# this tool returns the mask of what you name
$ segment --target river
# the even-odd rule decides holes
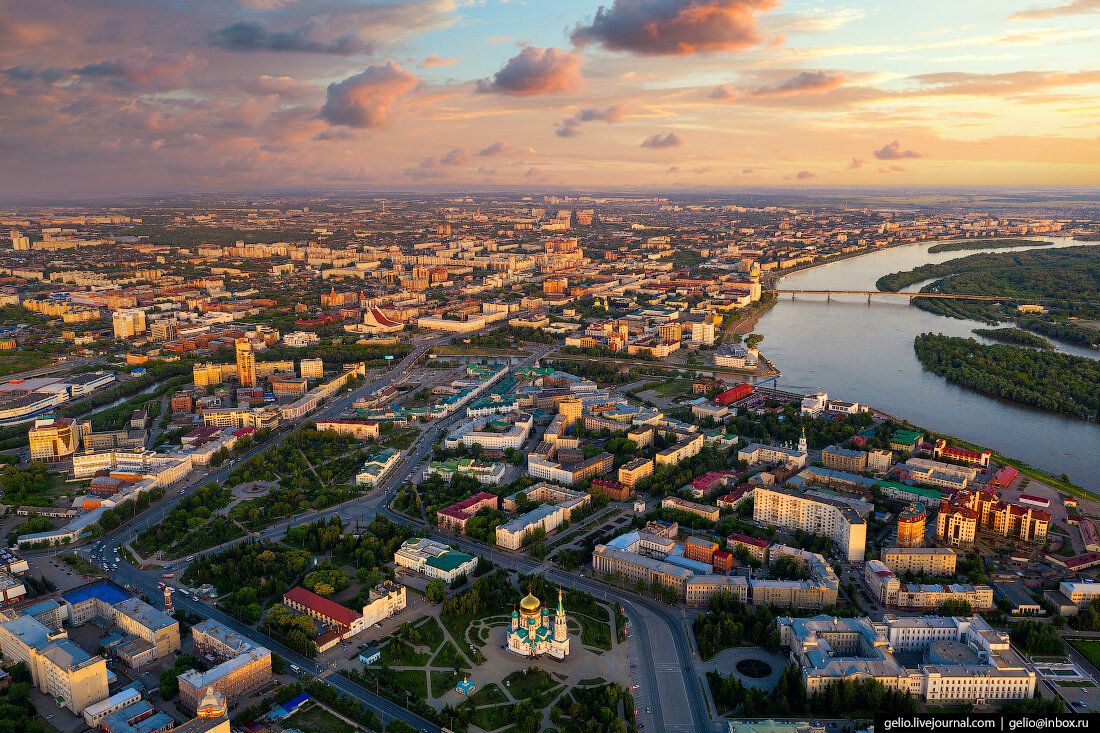
[[[831,397],[865,404],[928,429],[982,445],[1056,475],[1067,473],[1076,484],[1100,492],[1100,424],[1087,422],[988,397],[948,383],[945,379],[923,370],[913,351],[914,336],[924,332],[976,338],[971,330],[987,325],[930,314],[899,299],[874,298],[869,305],[865,296],[810,296],[800,295],[793,301],[785,295],[759,321],[754,330],[764,336],[760,351],[780,370],[779,387],[798,392],[826,390]],[[790,289],[876,290],[875,282],[882,275],[965,256],[976,251],[928,253],[930,242],[889,249],[787,275],[778,287]],[[1098,351],[1056,343],[1061,351],[1100,359]],[[1083,245],[1066,238],[1051,238],[1055,247]],[[920,283],[909,289],[917,290],[927,283]]]

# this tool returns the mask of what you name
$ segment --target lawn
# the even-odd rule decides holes
[[[474,707],[491,704],[499,704],[507,702],[508,698],[500,689],[498,685],[494,683],[490,683],[483,688],[475,690],[475,693],[468,698],[468,705]]]
[[[412,646],[403,641],[393,638],[381,651],[380,663],[390,666],[423,667],[427,665],[430,658],[429,654],[415,652]]]
[[[509,704],[481,708],[471,712],[469,719],[472,724],[486,731],[494,731],[511,723],[513,719],[515,704]]]
[[[469,662],[465,656],[461,654],[452,642],[447,642],[432,661],[432,666],[438,668],[460,669],[469,668]]]
[[[314,704],[306,710],[302,710],[285,719],[285,727],[299,729],[305,733],[351,733],[359,729],[338,718],[320,705]]]
[[[104,571],[84,558],[71,553],[63,553],[57,557],[83,575],[105,575]]]
[[[531,698],[538,694],[555,686],[555,683],[546,671],[540,669],[533,672],[523,670],[514,672],[507,676],[504,681],[508,683],[508,688],[514,699],[523,700]]]
[[[1071,645],[1095,667],[1100,669],[1100,640],[1070,639],[1065,640]]]
[[[462,677],[450,670],[448,671],[431,671],[430,674],[432,694],[432,698],[439,698],[455,687]]]
[[[444,640],[444,633],[437,620],[433,617],[428,616],[422,623],[414,624],[414,628],[420,632],[422,643],[430,648],[433,652],[437,650]]]
[[[581,636],[581,641],[583,645],[610,651],[612,647],[610,629],[606,622],[598,622],[586,616],[574,615],[573,619],[582,625]]]
[[[427,700],[427,678],[424,670],[401,670],[392,673],[395,685],[399,689],[403,689],[412,695],[413,699]]]
[[[51,363],[53,359],[50,355],[36,351],[9,351],[0,353],[0,377],[42,366]]]

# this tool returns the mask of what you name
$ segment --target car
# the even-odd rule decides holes
[[[49,720],[53,718],[54,716],[54,714],[47,714],[46,717],[47,720]]]
[[[646,714],[650,714],[650,708],[648,705],[645,709]]]
[[[189,556],[186,558],[186,562],[193,562],[195,558],[195,556],[191,555],[193,556]]]

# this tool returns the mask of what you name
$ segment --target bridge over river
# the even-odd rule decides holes
[[[777,289],[770,291],[778,294],[790,294],[793,301],[797,295],[825,295],[829,301],[832,295],[866,295],[869,303],[873,296],[887,296],[908,298],[911,304],[915,298],[952,299],[998,302],[1012,301],[1014,302],[1023,300],[1019,298],[982,295],[954,294],[911,292],[896,292],[849,290],[819,290],[797,289]]]

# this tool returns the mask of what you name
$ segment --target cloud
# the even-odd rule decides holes
[[[819,69],[814,71],[803,71],[779,83],[758,88],[751,93],[755,96],[785,96],[806,93],[824,93],[837,88],[847,79],[843,73],[829,73]]]
[[[881,148],[873,151],[875,159],[884,160],[914,159],[923,157],[920,153],[912,150],[901,150],[899,141],[895,140]]]
[[[455,148],[444,155],[433,155],[421,162],[418,167],[425,169],[436,169],[449,166],[453,167],[465,165],[473,161],[473,157],[468,149],[464,148]]]
[[[320,117],[331,124],[359,128],[377,128],[388,124],[402,100],[417,86],[419,79],[415,74],[392,62],[370,66],[362,73],[329,85],[327,92],[327,99],[320,112]]]
[[[1056,17],[1097,13],[1100,12],[1100,0],[1077,0],[1065,4],[1042,8],[1032,8],[1009,15],[1007,20],[1038,20]]]
[[[419,62],[418,65],[423,68],[431,68],[443,66],[449,66],[457,63],[459,59],[457,57],[449,59],[442,58],[436,54],[431,54],[431,55]]]
[[[847,168],[849,170],[857,170],[863,167],[864,160],[853,156]]]
[[[183,74],[193,68],[202,66],[202,61],[190,54],[152,52],[148,49],[139,49],[126,56],[89,64],[74,70],[73,73],[82,77],[103,77],[124,80],[134,84],[174,85],[182,82]]]
[[[739,51],[767,40],[757,29],[757,14],[771,11],[777,4],[777,0],[613,0],[612,6],[600,6],[589,25],[578,24],[571,34],[571,39],[577,46],[598,45],[610,51],[624,51],[641,55],[687,55],[695,53],[726,51]]]
[[[679,166],[671,166],[667,169],[666,173],[672,174],[674,173],[678,173],[681,171],[680,170]]]
[[[585,122],[600,121],[608,123],[615,123],[620,122],[626,117],[630,110],[630,105],[626,103],[619,103],[603,109],[592,106],[584,108],[572,116],[560,121],[556,133],[560,137],[572,138],[580,135],[580,125]]]
[[[802,170],[797,173],[795,177],[798,180],[805,180],[810,179],[816,177],[816,174],[812,172],[806,170]]]
[[[754,169],[750,168],[745,168],[740,172],[743,174],[750,174],[754,173]]]
[[[581,88],[583,82],[580,68],[582,59],[580,54],[551,47],[543,48],[527,46],[517,55],[508,60],[491,79],[483,79],[478,82],[478,90],[482,92],[492,92],[520,96],[528,96],[549,93],[575,92]]]
[[[258,77],[246,80],[241,85],[241,89],[252,95],[261,96],[277,95],[286,98],[297,98],[308,95],[318,88],[310,82],[301,81],[285,76],[278,76],[262,75]]]
[[[478,157],[494,157],[502,154],[506,152],[511,148],[507,141],[500,140],[494,142],[477,153]]]
[[[822,8],[815,8],[802,13],[791,13],[771,16],[766,24],[768,29],[780,33],[820,33],[838,30],[852,21],[860,20],[866,16],[866,11],[862,9],[852,8],[833,10],[826,10]]]
[[[210,36],[211,44],[224,50],[235,52],[254,52],[258,51],[281,52],[302,52],[339,55],[368,54],[374,50],[374,44],[361,38],[354,33],[346,33],[333,38],[323,39],[325,35],[315,23],[309,23],[286,31],[272,31],[257,22],[238,21],[213,32]]]
[[[1075,72],[1026,70],[993,74],[958,72],[941,72],[917,75],[908,78],[927,88],[921,90],[924,95],[947,95],[1000,96],[1041,91],[1052,88],[1100,83],[1100,70],[1086,70]]]
[[[722,100],[722,101],[735,99],[741,96],[741,92],[735,87],[729,84],[720,84],[712,90],[709,96],[711,99]]]
[[[641,143],[641,147],[652,149],[659,149],[675,147],[681,147],[684,143],[683,139],[677,132],[671,131],[663,135],[657,133],[647,138]]]

